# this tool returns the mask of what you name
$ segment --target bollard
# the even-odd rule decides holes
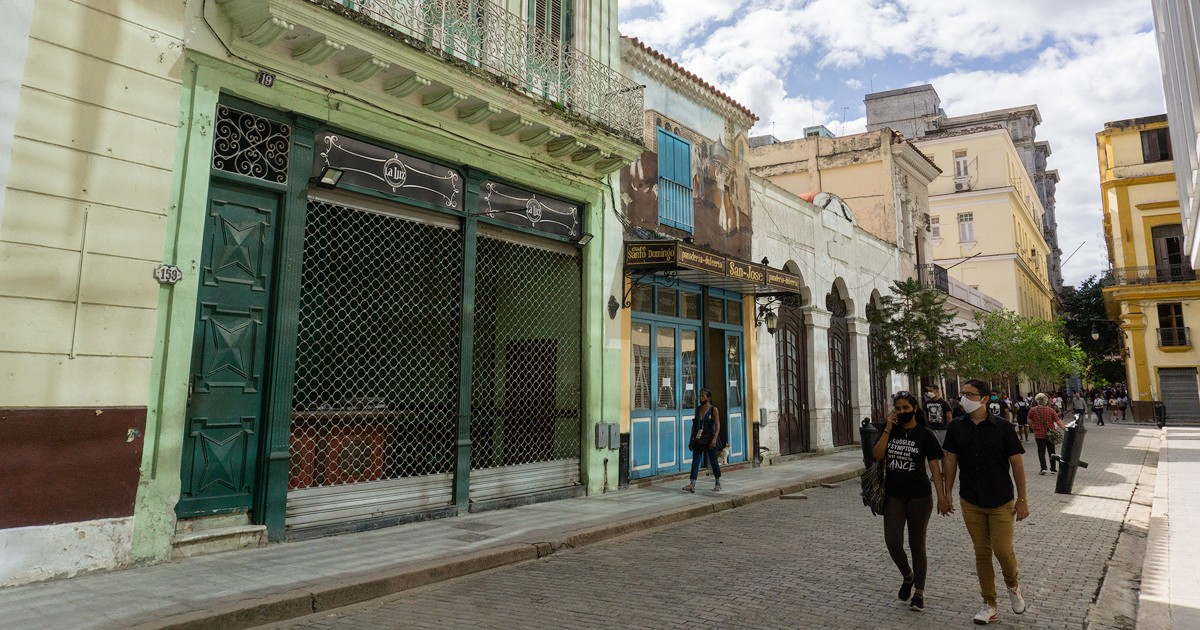
[[[879,429],[871,423],[870,418],[864,418],[860,426],[860,439],[862,447],[865,467],[870,467],[875,461],[873,450],[880,433]]]
[[[1080,419],[1073,427],[1067,427],[1062,445],[1061,453],[1051,456],[1057,461],[1059,470],[1056,485],[1055,492],[1059,494],[1071,494],[1076,474],[1078,468],[1087,468],[1088,464],[1080,459],[1084,440],[1087,431],[1084,420]]]
[[[1162,429],[1166,423],[1166,411],[1165,404],[1159,400],[1154,403],[1154,414],[1156,422],[1158,428]]]

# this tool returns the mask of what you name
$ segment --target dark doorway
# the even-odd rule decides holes
[[[812,449],[809,428],[807,333],[798,297],[787,297],[779,307],[779,322],[776,334],[776,344],[779,394],[779,429],[780,453],[786,455],[806,452]]]
[[[834,447],[853,444],[853,437],[850,380],[850,349],[846,302],[835,285],[826,298],[826,307],[831,313],[830,327],[828,333],[832,434]]]

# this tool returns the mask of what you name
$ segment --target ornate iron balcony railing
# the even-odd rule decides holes
[[[1171,327],[1167,328],[1158,328],[1158,347],[1170,347],[1191,346],[1190,331],[1188,327]]]
[[[490,0],[344,0],[348,9],[448,57],[487,71],[512,90],[552,102],[568,112],[586,117],[631,140],[641,143],[643,132],[643,86],[635,83],[607,65],[566,45],[546,32],[530,26],[525,20]]]
[[[917,265],[918,277],[923,287],[928,288],[932,288],[945,294],[949,295],[949,279],[947,270],[936,264]]]
[[[1107,285],[1120,285],[1166,283],[1195,281],[1197,277],[1196,270],[1192,268],[1190,257],[1184,256],[1180,264],[1117,268],[1109,271],[1101,283]]]

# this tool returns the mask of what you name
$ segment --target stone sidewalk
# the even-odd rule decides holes
[[[685,481],[673,480],[618,492],[409,524],[373,531],[183,559],[152,566],[82,576],[71,579],[0,589],[0,626],[7,628],[241,628],[294,618],[500,566],[543,557],[565,548],[572,548],[781,496],[824,483],[855,479],[862,468],[861,450],[857,447],[832,454],[803,458],[763,467],[730,471],[723,478],[724,492],[709,492],[711,480],[703,477],[696,495],[679,492]]]
[[[1200,547],[1195,544],[1200,527],[1200,427],[1168,427],[1162,431],[1158,472],[1149,513],[1149,532],[1142,570],[1137,625],[1139,629],[1200,630]]]

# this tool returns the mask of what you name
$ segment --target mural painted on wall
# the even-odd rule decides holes
[[[678,238],[693,237],[696,245],[743,259],[750,258],[752,231],[749,192],[748,144],[744,133],[736,133],[727,126],[724,139],[706,138],[654,112],[648,112],[647,144],[651,149],[621,171],[622,209],[633,225]],[[690,159],[694,233],[659,224],[659,164],[656,130],[661,128],[687,141],[692,145]]]

